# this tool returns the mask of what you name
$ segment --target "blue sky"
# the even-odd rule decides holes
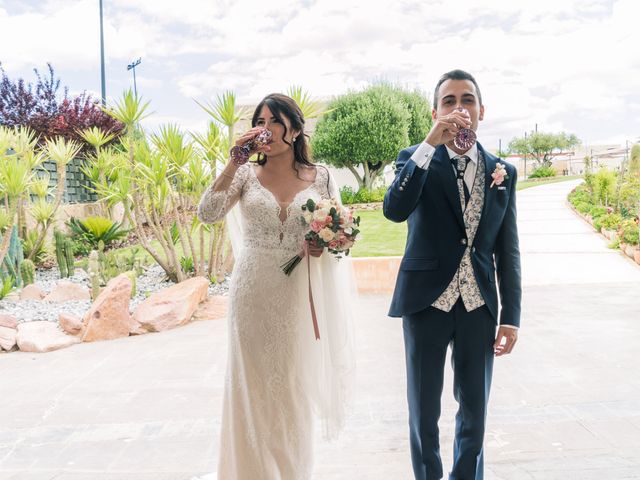
[[[285,91],[292,84],[302,85],[314,96],[328,98],[382,79],[431,93],[440,74],[453,68],[463,68],[477,76],[486,108],[485,121],[480,123],[479,140],[491,150],[532,129],[573,132],[587,144],[622,143],[640,138],[640,29],[636,27],[640,6],[636,0],[515,0],[509,3],[465,0],[450,2],[427,0],[312,0],[302,1],[280,0],[104,0],[108,98],[116,96],[132,85],[132,75],[125,68],[134,58],[143,57],[137,73],[139,94],[150,101],[154,114],[144,125],[153,131],[160,123],[175,122],[187,129],[203,129],[209,119],[193,100],[208,101],[226,89],[234,90],[242,103],[253,103],[272,91]],[[48,61],[72,92],[100,92],[98,0],[15,1],[0,0],[0,61],[10,76],[34,80],[33,67],[45,72]]]

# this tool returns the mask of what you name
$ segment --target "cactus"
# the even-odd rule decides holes
[[[91,285],[91,296],[94,301],[100,293],[101,279],[101,269],[100,265],[98,252],[96,250],[92,250],[89,256],[88,263],[88,273]]]
[[[57,262],[60,273],[60,278],[66,278],[68,275],[67,263],[64,248],[66,241],[64,234],[58,229],[54,229],[54,239],[56,255]]]
[[[14,285],[19,288],[22,284],[20,272],[21,272],[21,264],[23,260],[23,252],[22,245],[18,236],[18,228],[14,224],[11,234],[9,248],[3,262],[2,269],[13,279]]]
[[[24,287],[25,286],[34,283],[35,271],[35,264],[30,259],[26,259],[21,263],[20,271]]]
[[[135,270],[131,270],[124,272],[130,279],[132,284],[131,293],[131,298],[135,297],[137,290],[137,275]]]
[[[71,239],[67,237],[64,244],[65,252],[65,260],[66,260],[68,276],[70,277],[74,275],[75,271],[75,259],[73,253],[73,243]]]

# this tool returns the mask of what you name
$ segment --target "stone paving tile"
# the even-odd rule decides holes
[[[496,361],[486,440],[486,480],[626,480],[640,477],[640,337],[638,299],[640,268],[616,252],[606,249],[606,242],[565,206],[564,198],[571,185],[558,184],[518,192],[524,281],[523,326],[515,354]],[[42,355],[17,352],[0,356],[1,401],[0,418],[0,480],[186,480],[215,470],[226,359],[226,322],[204,320],[164,333],[83,345]],[[403,348],[401,320],[386,317],[389,295],[361,296],[355,304],[359,313],[356,326],[358,370],[353,404],[344,435],[335,443],[325,443],[318,432],[314,480],[410,480]],[[446,370],[441,427],[442,458],[446,469],[450,466],[456,405],[451,394],[452,373]]]

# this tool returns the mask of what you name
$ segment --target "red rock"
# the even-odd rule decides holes
[[[110,280],[107,285],[101,292],[83,318],[84,331],[81,340],[87,342],[112,339],[129,336],[131,318],[129,312],[129,307],[132,284],[128,274],[122,274]]]
[[[0,326],[0,348],[9,352],[16,344],[17,329],[5,326]]]
[[[68,347],[81,341],[76,337],[67,335],[56,327],[56,323],[45,321],[34,321],[30,322],[25,322],[18,325],[16,342],[21,351],[30,352],[46,352]]]
[[[228,307],[228,297],[220,295],[214,295],[209,297],[198,306],[193,316],[193,320],[216,320],[226,318]]]
[[[208,292],[209,280],[203,277],[193,277],[153,294],[139,305],[132,316],[132,331],[141,329],[150,332],[162,331],[186,324],[190,320],[200,303],[206,299]]]
[[[59,323],[62,329],[67,333],[71,335],[76,335],[81,334],[84,327],[82,319],[73,315],[65,313],[59,313]]]
[[[18,322],[16,318],[14,316],[6,314],[0,314],[0,326],[8,327],[13,329],[17,328]]]
[[[34,284],[31,284],[26,286],[21,290],[19,298],[21,300],[42,300],[46,295],[38,285]]]
[[[88,287],[65,280],[60,280],[54,289],[44,298],[44,301],[59,302],[74,300],[90,300],[90,292]]]

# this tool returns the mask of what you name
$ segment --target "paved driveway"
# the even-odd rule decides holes
[[[516,351],[510,357],[497,359],[486,443],[486,480],[612,480],[640,478],[640,307],[640,268],[617,252],[606,249],[606,242],[566,207],[564,199],[575,182],[530,188],[519,193],[519,217],[525,290],[523,326]],[[215,469],[226,350],[226,327],[223,321],[196,322],[173,331],[92,344],[81,344],[65,350],[39,355],[17,352],[0,356],[0,480],[182,480]],[[318,442],[315,480],[400,480],[411,479],[407,439],[404,364],[400,321],[385,316],[389,298],[385,296],[365,296],[358,298],[358,370],[357,393],[347,429],[338,443]],[[455,407],[448,374],[441,425],[443,460],[450,464]]]

